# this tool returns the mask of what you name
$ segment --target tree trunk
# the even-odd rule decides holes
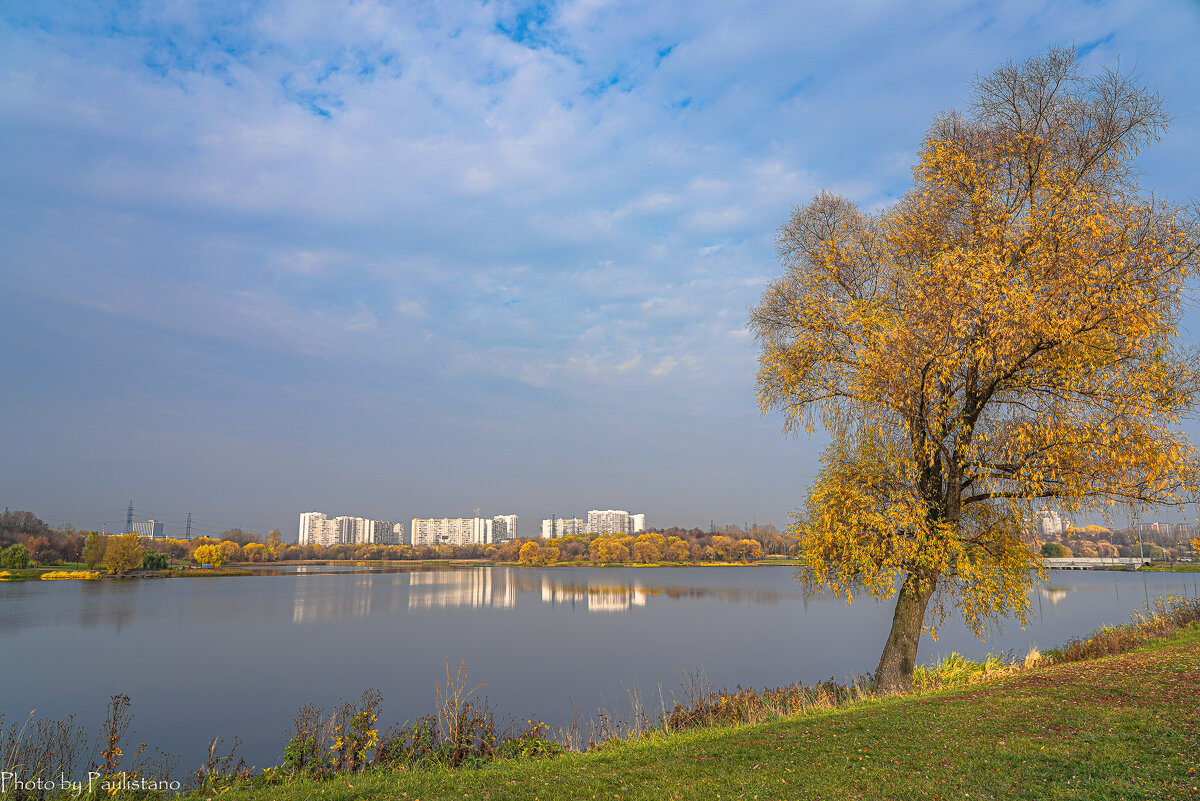
[[[891,630],[874,677],[876,689],[897,691],[910,689],[920,637],[923,627],[926,609],[936,586],[936,576],[927,576],[911,573],[906,578],[898,595]]]

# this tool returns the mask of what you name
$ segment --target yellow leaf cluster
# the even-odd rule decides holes
[[[1182,503],[1200,487],[1197,452],[1178,425],[1193,409],[1200,378],[1193,355],[1176,340],[1185,288],[1197,268],[1200,230],[1183,209],[1138,193],[1130,165],[1140,143],[1157,132],[1132,115],[1146,100],[1126,84],[1089,85],[1070,96],[1072,73],[1063,78],[1062,94],[1015,118],[1002,103],[987,111],[998,86],[982,83],[979,115],[970,121],[951,114],[935,122],[920,152],[912,190],[894,207],[868,215],[841,197],[823,192],[790,215],[776,241],[785,273],[767,287],[749,322],[761,346],[757,394],[762,411],[781,411],[786,431],[823,425],[833,439],[806,505],[795,525],[810,587],[889,598],[903,577],[916,575],[937,589],[937,611],[950,600],[977,633],[995,615],[1009,611],[1024,621],[1027,588],[1039,565],[1023,540],[1030,505],[1048,498],[1067,510]]]

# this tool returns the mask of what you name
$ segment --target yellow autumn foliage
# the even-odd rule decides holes
[[[94,571],[50,571],[40,576],[40,580],[95,580],[99,578],[100,574]]]
[[[1200,385],[1190,354],[1176,343],[1184,288],[1197,267],[1200,230],[1185,210],[1140,193],[1131,162],[1141,146],[1157,137],[1166,121],[1156,94],[1113,72],[1091,80],[1080,73],[1071,50],[1055,50],[1023,64],[1009,65],[977,83],[971,117],[948,113],[934,122],[919,153],[912,189],[894,206],[872,215],[825,191],[794,211],[777,236],[783,275],[769,284],[749,323],[761,346],[757,396],[763,411],[782,411],[786,432],[825,426],[833,443],[794,527],[809,590],[887,598],[902,590],[882,669],[895,640],[913,655],[931,601],[933,627],[952,606],[977,634],[999,613],[1027,619],[1027,590],[1041,566],[1023,540],[1023,521],[1034,499],[1053,498],[1065,510],[1104,513],[1114,505],[1174,504],[1199,487],[1196,450],[1178,427]]]

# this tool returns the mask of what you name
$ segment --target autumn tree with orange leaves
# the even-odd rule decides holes
[[[783,275],[769,284],[748,322],[761,347],[758,392],[761,409],[782,411],[786,432],[823,425],[832,437],[804,509],[793,524],[805,568],[797,575],[809,591],[896,599],[892,626],[874,678],[882,689],[910,686],[920,637],[955,609],[981,638],[992,620],[1005,614],[1027,621],[1027,590],[1040,577],[1040,560],[1023,541],[1023,519],[1034,500],[1051,498],[1068,511],[1178,504],[1191,497],[1200,479],[1195,449],[1177,426],[1193,409],[1199,385],[1196,361],[1176,340],[1186,282],[1197,266],[1200,228],[1192,211],[1148,196],[1139,186],[1133,163],[1140,148],[1160,137],[1168,121],[1159,96],[1118,71],[1087,77],[1071,49],[1057,49],[976,80],[971,109],[936,118],[920,151],[912,188],[896,205],[873,215],[826,191],[794,211],[777,235]]]

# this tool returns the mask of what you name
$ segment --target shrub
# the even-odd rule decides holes
[[[1017,667],[1012,660],[989,654],[981,661],[970,660],[955,652],[941,659],[932,666],[919,666],[914,670],[913,681],[913,690],[919,692],[971,684],[1016,671]]]
[[[1060,543],[1054,542],[1047,542],[1041,546],[1041,556],[1048,558],[1068,558],[1072,556],[1072,551]]]
[[[40,575],[40,580],[95,580],[99,578],[99,573],[90,571],[51,571]]]
[[[16,543],[0,551],[0,567],[11,569],[23,569],[29,566],[29,550],[24,544]]]
[[[549,725],[543,722],[529,719],[525,730],[502,740],[495,753],[496,759],[536,758],[559,755],[566,752],[566,747],[551,738]]]
[[[1154,638],[1168,636],[1181,629],[1200,621],[1200,598],[1186,598],[1169,595],[1155,597],[1143,609],[1133,613],[1129,623],[1110,627],[1105,627],[1082,639],[1072,639],[1058,652],[1054,652],[1054,662],[1074,662],[1127,652]]]
[[[292,719],[293,733],[285,747],[282,768],[285,774],[292,777],[310,776],[321,777],[329,770],[331,763],[326,745],[331,727],[331,723],[324,718],[324,710],[311,704],[307,704],[301,707],[296,717]]]
[[[143,554],[142,561],[142,569],[153,570],[160,570],[169,569],[169,558],[166,554],[148,550]]]

